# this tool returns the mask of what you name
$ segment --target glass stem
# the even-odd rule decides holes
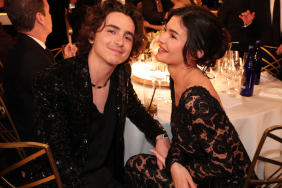
[[[161,98],[161,81],[158,81],[159,85],[159,98]]]

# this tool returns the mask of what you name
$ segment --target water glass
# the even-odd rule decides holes
[[[154,91],[156,90],[145,90],[144,93],[144,105],[147,110],[148,110],[152,117],[158,116],[157,115],[157,110],[158,102],[158,98],[155,92]]]

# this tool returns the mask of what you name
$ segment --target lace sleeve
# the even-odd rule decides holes
[[[205,155],[204,160],[195,158],[192,164],[188,166],[186,166],[192,176],[197,179],[208,179],[214,177],[225,177],[229,176],[234,173],[234,168],[233,164],[234,156],[234,152],[240,153],[241,158],[244,158],[244,154],[240,147],[241,145],[238,135],[232,124],[230,122],[224,111],[221,107],[219,103],[216,99],[212,97],[206,89],[202,88],[202,91],[197,93],[197,95],[192,94],[190,96],[187,91],[184,102],[186,114],[191,118],[192,122],[192,134],[195,135],[198,144],[201,148],[195,148],[195,150],[202,150]]]
[[[181,147],[180,145],[175,138],[176,137],[173,137],[171,147],[168,152],[168,154],[165,160],[166,166],[166,168],[169,174],[170,174],[170,169],[172,165],[174,162],[178,162],[179,164],[183,164],[183,161],[184,163],[186,156],[185,158],[185,154],[181,151]]]

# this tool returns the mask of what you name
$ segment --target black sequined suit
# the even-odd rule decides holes
[[[38,141],[49,145],[51,149],[63,183],[64,187],[71,188],[83,188],[85,185],[81,178],[82,173],[88,152],[91,128],[93,100],[92,91],[87,56],[80,58],[72,58],[59,62],[51,67],[42,72],[35,78],[34,87],[36,122],[38,134]],[[117,66],[113,74],[115,74],[117,100],[117,109],[118,119],[113,143],[115,163],[115,174],[114,178],[123,184],[124,172],[124,139],[123,135],[126,117],[127,117],[149,138],[154,141],[157,135],[163,134],[165,131],[161,125],[148,114],[146,110],[142,105],[135,92],[131,83],[131,66],[126,62]],[[27,180],[32,181],[50,174],[51,169],[46,167],[47,161],[45,157],[40,160],[36,160],[28,167],[28,171],[33,172],[27,176],[31,176]],[[53,182],[42,187],[56,187],[54,180]]]
[[[195,86],[187,89],[182,95],[178,106],[175,105],[173,83],[171,85],[172,95],[172,105],[171,126],[173,137],[171,147],[166,158],[166,168],[160,171],[156,163],[156,157],[151,155],[143,154],[131,157],[126,165],[126,187],[157,187],[173,187],[170,171],[171,165],[175,162],[182,164],[188,170],[192,177],[194,182],[201,188],[209,188],[209,182],[217,181],[218,187],[225,188],[233,187],[238,188],[243,187],[248,171],[251,162],[246,151],[239,138],[238,134],[233,126],[230,122],[225,112],[218,101],[204,88],[200,86]],[[253,173],[253,180],[258,178]]]

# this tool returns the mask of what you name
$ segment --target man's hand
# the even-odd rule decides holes
[[[282,53],[282,43],[278,48],[276,52],[278,54],[276,55],[281,55]]]
[[[250,12],[248,9],[246,12],[241,13],[241,15],[239,15],[239,18],[241,18],[243,22],[247,25],[248,25],[252,22],[255,17],[255,12],[251,13]]]
[[[197,188],[197,185],[194,183],[192,178],[190,174],[187,169],[180,164],[176,162],[174,162],[171,167],[171,169],[170,169],[173,182],[174,187],[177,188]]]
[[[74,44],[68,43],[64,49],[64,59],[72,57],[76,55],[77,49],[77,48]]]

